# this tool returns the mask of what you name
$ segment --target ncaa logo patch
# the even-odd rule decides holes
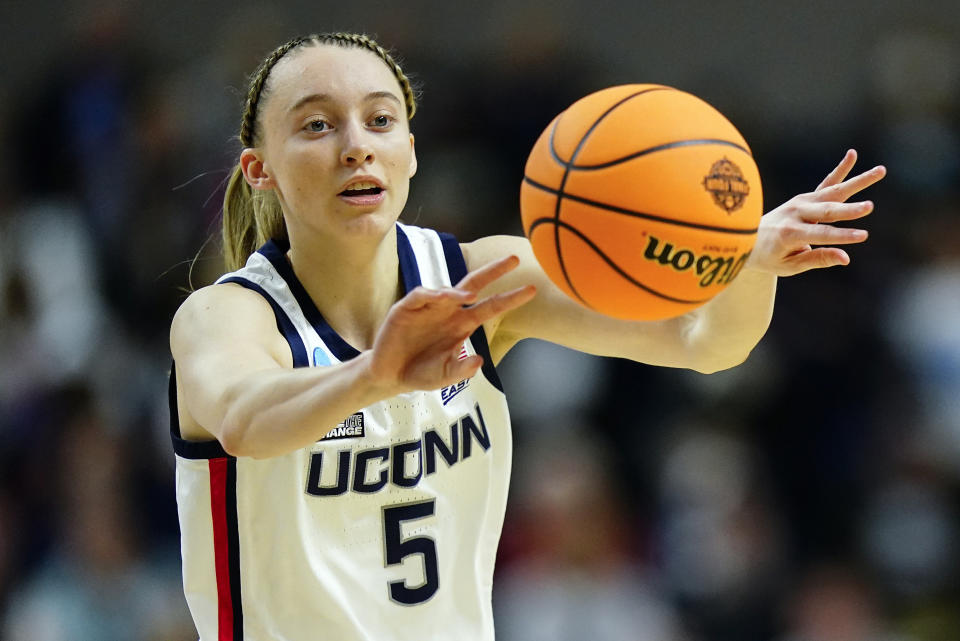
[[[726,211],[728,215],[742,206],[750,190],[749,185],[745,179],[739,167],[725,157],[711,165],[709,174],[703,178],[702,184],[706,190],[712,194],[715,203]]]

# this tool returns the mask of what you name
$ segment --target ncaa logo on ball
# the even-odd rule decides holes
[[[709,174],[705,176],[702,183],[705,189],[711,193],[716,204],[725,210],[728,215],[742,206],[750,190],[749,185],[745,179],[739,167],[725,157],[712,165]]]

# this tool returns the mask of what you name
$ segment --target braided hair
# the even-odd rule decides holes
[[[287,241],[287,234],[279,203],[273,191],[255,191],[247,184],[239,164],[234,169],[226,189],[223,208],[223,250],[227,272],[239,269],[257,248],[271,238]],[[261,132],[258,123],[259,108],[269,90],[268,82],[271,72],[278,62],[292,51],[307,46],[329,45],[365,49],[377,55],[390,68],[402,90],[408,119],[412,119],[416,111],[416,93],[411,83],[391,54],[370,37],[362,34],[337,32],[316,34],[297,37],[277,47],[263,60],[250,79],[240,129],[239,139],[244,148],[256,146],[260,141]]]

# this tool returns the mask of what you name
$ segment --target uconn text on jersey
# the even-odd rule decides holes
[[[424,476],[437,472],[438,455],[449,468],[471,456],[475,440],[485,453],[490,447],[490,437],[478,403],[474,405],[475,419],[469,412],[450,425],[447,439],[434,429],[424,432],[421,439],[397,443],[392,446],[361,450],[343,449],[336,452],[336,472],[324,471],[325,452],[315,452],[311,455],[305,492],[312,496],[338,496],[350,491],[365,494],[375,493],[383,489],[388,483],[405,488],[415,487]]]

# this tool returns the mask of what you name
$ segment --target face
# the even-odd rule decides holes
[[[339,236],[343,234],[381,235],[390,229],[399,216],[408,197],[409,181],[416,169],[413,137],[409,130],[401,89],[392,72],[378,56],[364,49],[327,45],[303,47],[289,54],[272,69],[265,103],[260,104],[259,123],[262,139],[259,148],[243,151],[240,161],[249,184],[256,189],[274,189],[281,204],[291,238],[310,233]]]

